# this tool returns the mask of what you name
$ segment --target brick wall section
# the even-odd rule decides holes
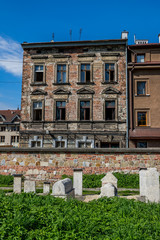
[[[83,174],[98,174],[105,173],[109,171],[121,171],[134,173],[138,173],[139,168],[152,167],[156,167],[160,173],[160,149],[113,149],[109,150],[97,149],[88,149],[84,150],[78,149],[59,150],[43,149],[12,149],[6,148],[8,149],[0,149],[0,174],[6,174],[23,173],[25,177],[37,180],[48,180],[53,181],[61,177],[62,174],[73,175],[73,168],[83,168]]]

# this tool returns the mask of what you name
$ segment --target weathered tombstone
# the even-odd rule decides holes
[[[44,182],[43,187],[43,194],[49,194],[50,192],[50,182]]]
[[[72,180],[68,178],[65,178],[65,179],[58,181],[53,185],[52,190],[52,195],[56,197],[66,198],[70,197],[74,197],[74,191],[73,187]]]
[[[109,183],[105,184],[102,188],[101,186],[101,192],[100,196],[102,197],[106,197],[104,196],[109,197],[113,197],[117,195],[117,190],[115,186],[111,183]]]
[[[156,168],[149,168],[146,170],[140,170],[139,179],[140,177],[140,195],[141,197],[145,197],[146,201],[155,202],[157,202],[158,203],[160,199],[159,188],[159,174]]]
[[[82,196],[82,192],[83,188],[82,190],[83,179],[82,172],[84,170],[80,169],[74,169],[73,172],[74,170],[73,175],[73,185],[76,197],[77,196]]]
[[[102,183],[102,188],[105,184],[109,183],[112,183],[117,189],[117,178],[110,172],[109,172],[104,176],[105,177],[101,179]]]
[[[34,192],[35,193],[36,192],[35,181],[27,180],[25,180],[24,183],[24,191],[25,193]]]
[[[13,192],[16,193],[21,193],[22,187],[22,178],[23,174],[15,174],[13,175],[14,177],[14,183]]]

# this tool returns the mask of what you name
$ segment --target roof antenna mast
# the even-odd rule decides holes
[[[52,40],[54,43],[54,31],[52,34]]]
[[[82,28],[80,28],[79,36],[79,40],[81,40]]]
[[[72,41],[72,29],[70,29],[70,41]]]

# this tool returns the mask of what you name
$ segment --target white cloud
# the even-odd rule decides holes
[[[22,49],[20,45],[20,44],[13,40],[7,37],[4,37],[0,36],[0,68],[1,68],[10,73],[16,76],[21,76],[22,74]]]

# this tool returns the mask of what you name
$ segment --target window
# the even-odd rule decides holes
[[[115,101],[106,101],[105,104],[105,120],[115,120]]]
[[[83,138],[79,140],[76,140],[76,148],[94,148],[94,140],[91,140],[89,139],[85,136],[83,136]]]
[[[137,95],[146,95],[146,82],[144,81],[138,81],[137,84]]]
[[[63,139],[63,137],[62,136],[58,136],[57,139],[53,139],[53,147],[56,148],[67,148],[67,139]]]
[[[0,136],[0,143],[4,143],[5,141],[5,136]]]
[[[35,65],[35,74],[34,81],[38,83],[41,82],[43,82],[44,70],[44,66],[42,65]]]
[[[11,131],[16,131],[16,126],[11,126]]]
[[[36,147],[34,148],[42,147],[43,143],[41,138],[40,140],[38,136],[34,136],[34,139],[30,139],[29,142],[29,147]]]
[[[2,126],[0,129],[0,131],[6,131],[6,127]]]
[[[137,142],[137,148],[147,148],[147,142]]]
[[[81,76],[80,80],[81,78],[81,83],[90,83],[91,79],[91,77],[90,64],[81,64]]]
[[[145,55],[143,54],[138,54],[137,57],[137,63],[143,63],[144,61],[144,59]]]
[[[147,112],[139,112],[137,113],[138,121],[138,126],[147,126]]]
[[[107,83],[111,82],[111,83],[115,81],[115,64],[112,63],[108,64],[110,63],[106,63],[105,66],[105,82]]]
[[[101,142],[101,148],[119,148],[119,143],[113,143],[115,142],[110,143],[106,142]]]
[[[31,147],[41,147],[41,141],[31,141]]]
[[[57,65],[57,82],[58,84],[65,83],[66,83],[66,65]]]
[[[90,101],[80,101],[80,120],[90,120]]]
[[[18,143],[19,141],[19,136],[11,136],[11,143]]]
[[[57,101],[56,104],[56,120],[65,120],[66,118],[66,102],[64,101]]]
[[[42,121],[42,102],[40,101],[38,102],[33,102],[33,121]]]

